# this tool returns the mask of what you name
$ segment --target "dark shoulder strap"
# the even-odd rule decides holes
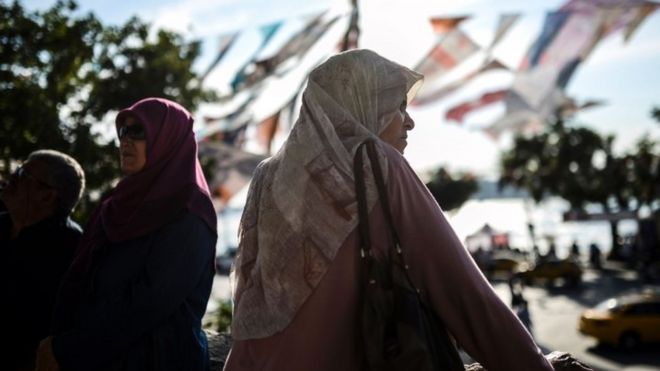
[[[368,219],[369,213],[367,202],[365,180],[363,169],[363,148],[366,148],[367,154],[370,162],[380,201],[387,224],[387,228],[399,254],[401,250],[398,235],[396,232],[392,218],[389,200],[382,169],[377,154],[374,139],[369,139],[361,144],[356,151],[354,162],[354,172],[359,221],[361,255],[370,254],[371,242]]]
[[[369,141],[367,144],[367,152],[371,163],[375,181],[379,195],[379,197],[385,217],[388,229],[390,232],[391,238],[395,245],[399,254],[401,249],[398,235],[396,231],[391,212],[389,197],[382,169],[378,158],[374,141]]]
[[[357,150],[354,159],[354,176],[355,188],[358,210],[358,223],[360,243],[360,251],[362,258],[369,254],[371,245],[368,218],[368,210],[366,196],[366,189],[363,168],[363,162],[362,149],[365,143],[362,143]]]

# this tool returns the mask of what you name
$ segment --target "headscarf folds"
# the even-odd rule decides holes
[[[189,112],[177,103],[162,98],[146,98],[123,110],[117,115],[116,122],[117,128],[131,114],[144,126],[146,134],[147,160],[144,168],[136,174],[128,175],[120,181],[110,197],[103,202],[100,216],[106,236],[112,241],[121,241],[147,234],[172,220],[176,215],[185,210],[197,215],[215,232],[217,227],[216,214],[210,199],[208,187],[197,157],[197,147],[192,128],[193,120]]]

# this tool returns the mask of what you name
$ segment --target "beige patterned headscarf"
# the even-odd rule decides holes
[[[338,250],[352,230],[357,226],[357,208],[354,189],[353,158],[359,144],[369,138],[377,137],[389,123],[386,118],[399,109],[404,100],[410,101],[420,84],[422,76],[369,50],[354,50],[333,56],[311,72],[304,94],[300,116],[284,145],[276,155],[261,164],[255,172],[240,225],[240,243],[233,273],[234,287],[234,313],[231,331],[235,339],[263,338],[282,331],[293,319],[297,311],[317,286],[331,264]],[[376,188],[372,181],[367,181],[367,193],[372,206],[375,201]],[[380,154],[382,169],[387,169],[385,156]]]

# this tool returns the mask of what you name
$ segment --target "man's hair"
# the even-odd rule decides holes
[[[47,165],[48,171],[47,170],[48,181],[57,192],[59,201],[56,213],[63,216],[68,216],[81,198],[85,185],[85,175],[80,165],[75,159],[68,155],[58,151],[45,149],[32,152],[28,157],[27,161],[40,161]]]

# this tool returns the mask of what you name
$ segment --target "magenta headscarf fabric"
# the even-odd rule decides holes
[[[117,128],[127,116],[131,115],[144,125],[146,136],[147,158],[145,167],[138,173],[124,177],[118,184],[110,197],[103,202],[99,216],[107,238],[112,242],[122,241],[144,235],[157,229],[170,221],[184,209],[198,216],[215,232],[217,227],[216,214],[210,199],[208,187],[197,157],[197,147],[192,128],[193,120],[189,112],[177,103],[162,98],[146,98],[121,111],[116,117]]]

